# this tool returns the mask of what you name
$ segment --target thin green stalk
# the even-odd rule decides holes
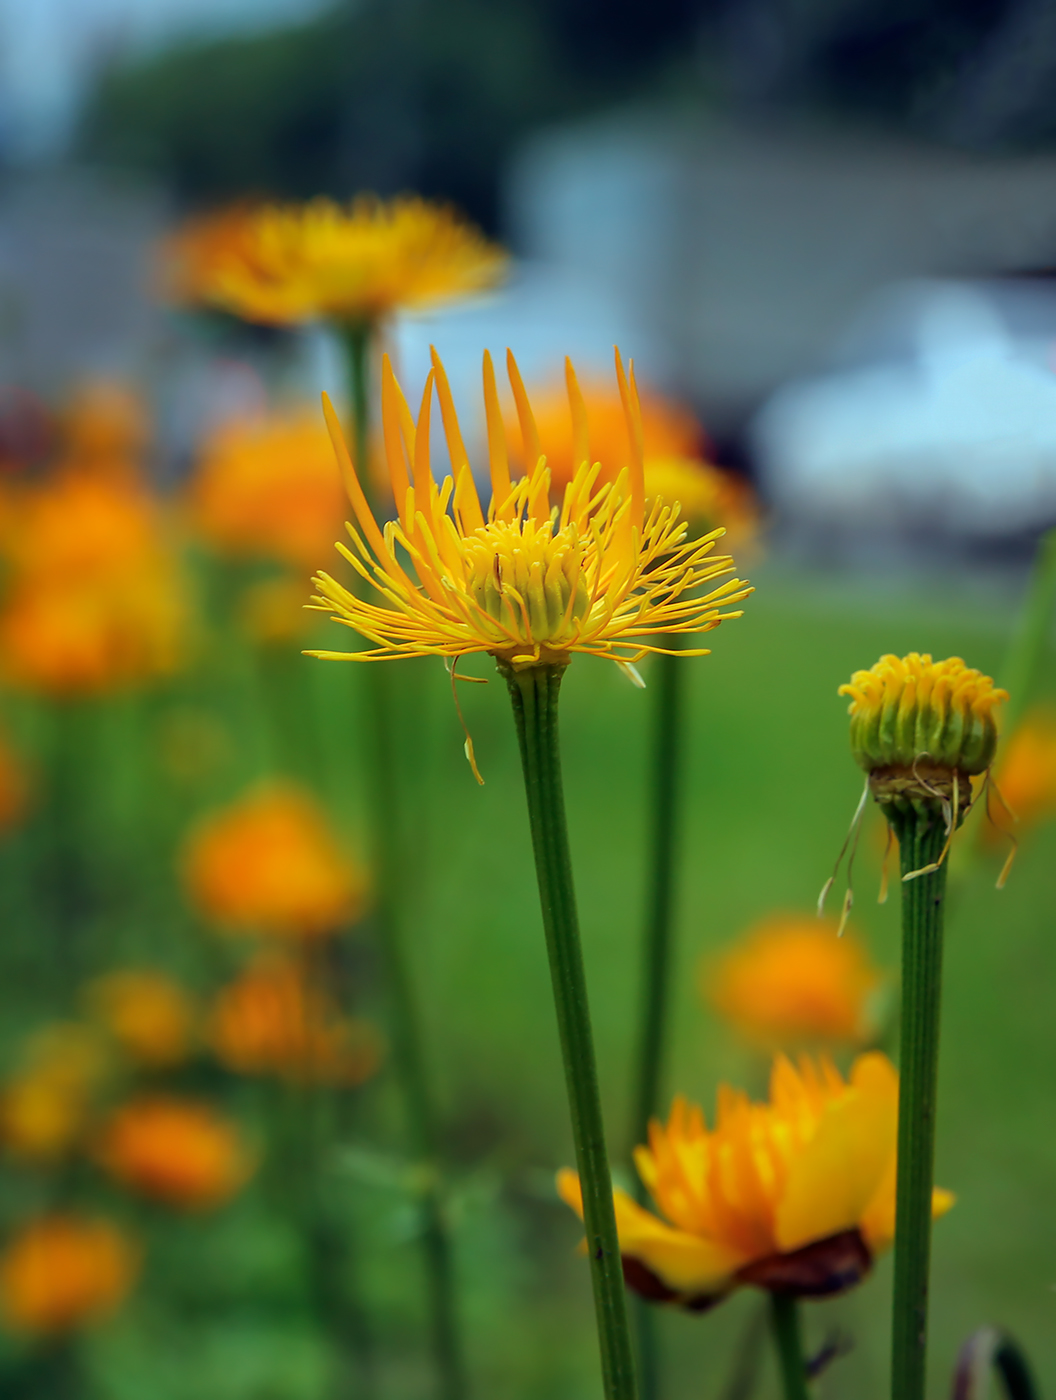
[[[430,1323],[439,1394],[443,1400],[463,1400],[469,1389],[458,1315],[453,1251],[447,1219],[435,1113],[423,1042],[421,1017],[404,942],[398,893],[405,870],[399,790],[399,748],[392,724],[398,678],[386,666],[365,666],[365,676],[369,783],[375,847],[376,886],[375,925],[388,993],[394,1061],[403,1094],[413,1152],[417,1160],[421,1238],[425,1266]],[[368,322],[347,324],[342,330],[348,357],[352,425],[353,459],[369,498],[371,486],[369,449],[370,362],[375,327]]]
[[[387,666],[367,667],[369,731],[373,745],[372,777],[377,891],[375,922],[389,996],[394,1059],[404,1095],[412,1148],[417,1160],[422,1243],[425,1257],[434,1353],[443,1400],[457,1400],[467,1392],[466,1373],[457,1314],[453,1254],[447,1226],[435,1114],[422,1037],[421,1018],[403,938],[396,893],[404,866],[399,838],[402,827],[394,768],[397,746],[392,730],[395,677]]]
[[[1008,689],[1010,697],[1003,720],[1003,732],[1011,735],[1028,704],[1046,645],[1056,601],[1056,529],[1050,529],[1039,540],[1032,571],[1017,627],[1001,672],[1001,683]]]
[[[348,359],[352,437],[352,456],[357,472],[369,495],[372,478],[368,459],[369,445],[370,360],[374,336],[374,329],[371,322],[348,323],[343,329],[343,336]]]
[[[630,1148],[647,1141],[649,1120],[659,1113],[668,1014],[677,840],[679,758],[682,748],[683,682],[684,659],[662,653],[656,658],[653,720],[651,865],[641,967],[641,1006]],[[658,1320],[654,1306],[637,1297],[632,1304],[642,1400],[657,1400],[660,1390]],[[647,1188],[635,1173],[635,1194],[640,1204],[646,1204]]]
[[[893,1400],[922,1400],[925,1394],[929,1275],[946,871],[945,863],[936,871],[902,884],[902,916],[903,928],[900,1073],[891,1393]],[[902,875],[937,862],[946,840],[941,811],[910,812],[891,814],[900,845]]]
[[[633,1400],[636,1394],[635,1374],[590,1020],[585,972],[580,942],[560,766],[558,730],[558,700],[563,666],[543,665],[517,670],[499,663],[509,686],[520,747],[544,928],[549,958],[583,1205],[601,1355],[604,1391],[609,1400]]]
[[[798,1299],[788,1294],[772,1292],[770,1296],[771,1326],[778,1357],[784,1400],[809,1400],[809,1391],[802,1343],[801,1324]]]

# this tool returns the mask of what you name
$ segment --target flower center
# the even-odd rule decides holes
[[[588,542],[571,523],[554,534],[551,520],[524,519],[511,522],[492,521],[465,539],[468,591],[495,625],[496,650],[527,645],[552,645],[570,639],[590,609],[590,600],[583,569]]]

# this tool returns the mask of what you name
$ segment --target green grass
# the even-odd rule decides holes
[[[478,788],[462,755],[462,735],[440,663],[407,663],[401,703],[407,807],[405,896],[416,975],[454,1170],[453,1207],[476,1400],[572,1400],[599,1394],[587,1267],[575,1251],[579,1225],[553,1194],[553,1171],[573,1154],[512,720],[504,685],[485,659],[465,668],[492,681],[459,689],[486,786]],[[834,862],[861,790],[837,685],[885,651],[956,654],[999,675],[1016,605],[1015,589],[940,579],[892,586],[797,575],[764,567],[744,618],[714,633],[712,657],[684,662],[691,671],[673,1042],[667,1085],[712,1106],[720,1079],[761,1089],[764,1067],[704,1007],[697,992],[699,962],[774,909],[810,910]],[[936,1227],[931,1396],[946,1397],[959,1341],[986,1321],[1008,1326],[1030,1351],[1044,1390],[1056,1390],[1056,943],[1051,933],[1056,826],[1029,834],[1005,892],[992,889],[997,864],[987,859],[957,874],[949,927],[937,1179],[958,1194],[957,1208]],[[91,1342],[100,1400],[148,1393],[157,1400],[322,1400],[325,1365],[296,1274],[297,1243],[261,1185],[221,1215],[160,1232],[147,1284],[137,1302]],[[613,665],[578,658],[564,681],[563,748],[573,850],[612,1158],[621,1163],[627,1144],[645,844],[644,790],[651,693],[635,690]],[[378,1400],[416,1400],[430,1393],[421,1338],[420,1282],[394,1086],[386,1074],[363,1093],[352,1128],[353,1148],[329,1160],[329,1192],[356,1224],[363,1284],[385,1358]],[[208,981],[220,967],[181,908],[174,861],[179,831],[196,809],[238,788],[254,765],[238,749],[250,731],[229,696],[233,757],[228,772],[152,817],[150,840],[164,850],[123,920],[119,945]],[[304,679],[285,676],[277,705],[294,708],[326,757],[320,786],[350,833],[364,824],[355,759],[361,743],[354,668],[304,660]],[[806,1308],[812,1347],[837,1327],[855,1342],[817,1387],[818,1400],[878,1400],[886,1394],[889,1260],[850,1297]],[[759,1301],[744,1293],[704,1316],[664,1314],[672,1400],[722,1400],[733,1357]],[[898,901],[876,906],[880,843],[867,828],[858,862],[854,918],[883,966],[897,962]],[[21,979],[47,952],[23,931],[6,958]],[[366,1001],[378,1001],[366,929],[356,956]],[[34,1001],[10,992],[4,1022],[23,1031]],[[758,1400],[773,1400],[777,1379],[766,1347]],[[121,752],[122,719],[101,724],[107,752]],[[169,704],[215,706],[192,685]],[[250,1093],[231,1100],[251,1120],[262,1106]],[[8,1219],[26,1184],[0,1192]],[[1056,671],[1049,660],[1044,684],[1056,693]],[[5,866],[16,887],[17,856]]]

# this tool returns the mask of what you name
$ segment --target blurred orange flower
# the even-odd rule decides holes
[[[367,1021],[340,1018],[322,990],[307,987],[303,972],[289,959],[269,957],[259,959],[217,995],[211,1021],[211,1040],[219,1060],[233,1072],[250,1075],[274,1074],[295,1082],[326,1082],[352,1086],[362,1083],[376,1071],[383,1051],[377,1030]]]
[[[632,463],[626,419],[617,387],[605,381],[587,379],[580,384],[587,416],[589,460],[602,463],[602,480],[611,481]],[[644,456],[647,473],[651,459],[702,459],[707,448],[702,428],[690,410],[672,400],[647,391],[640,397]],[[546,456],[553,486],[561,491],[571,481],[580,464],[574,461],[575,452],[571,414],[565,386],[556,384],[533,391],[530,396],[542,453]],[[514,419],[507,428],[511,459],[521,450],[521,435]]]
[[[4,734],[0,733],[0,833],[17,824],[25,812],[29,793],[29,782],[26,769]]]
[[[153,971],[128,969],[113,972],[94,980],[85,990],[86,1001],[94,1015],[128,1056],[146,1067],[157,1068],[175,1065],[186,1059],[192,1048],[195,1014],[187,993],[171,978]]]
[[[703,533],[722,526],[726,531],[726,543],[730,545],[743,544],[753,536],[757,525],[758,513],[753,492],[744,480],[699,458],[654,456],[645,458],[645,496],[649,502],[659,496],[666,505],[677,501],[681,508],[681,516],[689,522],[693,533]]]
[[[898,1097],[898,1074],[886,1056],[873,1052],[857,1057],[846,1082],[830,1061],[803,1056],[796,1067],[783,1055],[774,1059],[769,1103],[752,1103],[744,1093],[720,1085],[716,1124],[709,1132],[701,1110],[676,1097],[667,1125],[652,1120],[648,1145],[635,1149],[635,1164],[660,1213],[647,1212],[622,1190],[613,1194],[627,1282],[651,1301],[681,1303],[698,1310],[743,1284],[800,1296],[824,1296],[842,1292],[867,1275],[877,1254],[890,1246],[894,1233]],[[578,1176],[567,1169],[558,1175],[561,1198],[581,1215],[582,1205]],[[932,1211],[939,1216],[953,1205],[951,1193],[935,1188]]]
[[[242,206],[194,219],[162,245],[162,283],[172,300],[223,309],[248,321],[284,326],[322,317],[344,322],[373,322],[401,308],[421,308],[473,294],[493,285],[505,271],[506,255],[450,207],[407,196],[386,200],[363,194],[344,207],[322,197],[303,205]]]
[[[202,444],[189,492],[193,523],[210,546],[221,553],[246,557],[276,559],[306,570],[344,534],[345,496],[330,440],[318,412],[226,423]]]
[[[362,915],[367,893],[366,873],[339,846],[322,810],[311,794],[289,784],[269,784],[256,788],[227,807],[206,817],[192,834],[185,851],[184,878],[192,902],[206,919],[231,932],[298,938],[329,935]]]
[[[0,646],[9,678],[24,688],[62,695],[95,693],[169,674],[179,662],[187,613],[182,582],[159,506],[132,471],[109,475],[70,469],[58,472],[47,484],[24,491],[10,513],[6,542],[11,571],[10,592],[0,617]]]
[[[103,1129],[97,1145],[97,1159],[104,1168],[120,1184],[160,1203],[188,1210],[210,1209],[223,1203],[242,1187],[253,1170],[252,1158],[235,1126],[206,1103],[164,1096],[133,1099],[114,1112]]]
[[[15,1331],[46,1335],[59,1334],[105,1318],[119,1307],[135,1282],[140,1266],[140,1252],[120,1230],[104,1220],[53,1215],[23,1227],[8,1243],[0,1258],[0,1308],[9,1327]]]
[[[853,934],[837,937],[837,922],[810,915],[776,915],[763,919],[717,959],[704,964],[702,983],[704,994],[718,1012],[751,1040],[771,1046],[817,1041],[864,1043],[874,1030],[870,1003],[883,978]]]
[[[1001,744],[995,776],[1001,795],[1019,823],[994,799],[990,804],[990,809],[999,828],[1017,833],[1036,825],[1056,813],[1056,711],[1049,708],[1037,708],[1028,713],[1012,734]],[[989,822],[984,828],[989,838],[996,838],[999,834]]]
[[[63,463],[105,471],[139,463],[150,439],[150,421],[146,406],[133,387],[120,381],[97,379],[83,382],[74,389],[60,415],[60,452]]]
[[[30,1037],[22,1052],[19,1068],[0,1090],[0,1143],[15,1156],[34,1162],[51,1162],[63,1157],[82,1137],[90,1119],[94,1098],[108,1067],[106,1048],[91,1028],[73,1022],[52,1024]]]

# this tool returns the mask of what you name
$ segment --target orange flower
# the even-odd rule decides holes
[[[581,383],[588,425],[589,462],[602,464],[601,480],[613,482],[622,470],[631,468],[631,449],[623,406],[616,386],[600,379]],[[693,414],[680,404],[652,392],[641,396],[642,443],[647,474],[651,459],[701,459],[706,447],[705,434]],[[558,499],[581,463],[576,462],[572,420],[565,385],[555,385],[532,392],[531,401],[541,452],[545,455]],[[519,440],[517,431],[509,431],[512,458]],[[683,516],[689,514],[681,497],[673,498],[683,502]]]
[[[124,1052],[134,1060],[151,1069],[180,1064],[190,1053],[194,1023],[194,1011],[186,993],[176,982],[160,973],[144,970],[119,970],[96,979],[86,988],[86,998],[92,1011]]]
[[[297,938],[328,935],[362,915],[367,891],[365,873],[340,849],[315,798],[290,784],[263,785],[201,822],[188,843],[185,864],[186,883],[192,902],[208,920],[229,931]]]
[[[31,1036],[22,1054],[20,1067],[0,1090],[0,1141],[13,1155],[33,1162],[50,1162],[62,1158],[82,1137],[90,1117],[94,1097],[107,1069],[106,1049],[92,1029],[73,1023],[56,1023]]]
[[[861,944],[852,936],[837,937],[837,922],[810,915],[773,915],[759,922],[704,972],[703,993],[716,1009],[750,1039],[771,1046],[814,1041],[863,1043],[874,1030],[869,1005],[882,979]]]
[[[160,243],[157,271],[160,292],[164,299],[177,305],[193,306],[209,299],[205,292],[228,261],[251,258],[255,210],[251,204],[243,202],[193,217]]]
[[[64,464],[107,470],[136,463],[141,459],[150,437],[149,417],[141,398],[131,386],[118,381],[98,379],[85,381],[74,390],[60,416],[61,456]]]
[[[345,495],[328,435],[318,415],[299,414],[230,423],[217,430],[203,445],[191,487],[191,505],[195,526],[216,551],[237,556],[277,559],[306,570],[343,535]]]
[[[66,1216],[49,1216],[26,1226],[9,1241],[0,1259],[0,1308],[9,1327],[15,1331],[46,1335],[60,1334],[106,1317],[119,1307],[135,1282],[140,1266],[140,1253],[124,1234],[107,1221]]]
[[[797,1296],[826,1296],[844,1291],[867,1275],[877,1254],[890,1246],[894,1236],[898,1094],[898,1074],[884,1055],[874,1052],[858,1056],[846,1082],[829,1060],[802,1056],[797,1069],[784,1055],[774,1059],[769,1103],[751,1103],[745,1094],[720,1085],[716,1125],[709,1131],[700,1109],[677,1097],[667,1124],[650,1123],[649,1145],[635,1149],[636,1166],[660,1213],[645,1210],[621,1190],[613,1195],[627,1283],[652,1301],[679,1303],[696,1310],[712,1305],[736,1287],[745,1284]],[[583,1209],[577,1174],[562,1170],[557,1180],[561,1197],[580,1215]],[[949,1192],[935,1189],[932,1212],[941,1216],[954,1202]]]
[[[274,1074],[295,1082],[327,1082],[352,1086],[363,1082],[375,1072],[381,1059],[381,1043],[375,1028],[366,1021],[340,1019],[322,991],[307,987],[303,974],[290,960],[274,958],[260,959],[218,994],[212,1017],[211,1039],[218,1058],[228,1069],[241,1074]]]
[[[1027,829],[1056,814],[1056,711],[1046,708],[1037,708],[1028,713],[1016,729],[1003,743],[996,778],[1000,793],[1018,822],[1018,826],[997,800],[990,802],[991,811],[1002,828],[1015,832]],[[986,829],[990,837],[998,834],[989,824]]]
[[[114,1112],[101,1134],[97,1150],[98,1161],[119,1183],[149,1198],[171,1206],[189,1210],[208,1209],[222,1204],[239,1190],[252,1172],[252,1160],[235,1126],[207,1104],[171,1097],[158,1096],[135,1099]]]
[[[22,763],[4,736],[0,733],[0,833],[16,825],[24,813],[27,805],[29,786],[27,773]]]
[[[0,645],[9,677],[24,688],[62,695],[95,693],[169,674],[178,665],[186,611],[176,560],[165,534],[160,508],[132,472],[107,475],[72,469],[58,473],[47,485],[25,492],[15,506],[7,540],[12,572],[11,591],[0,618]]]

